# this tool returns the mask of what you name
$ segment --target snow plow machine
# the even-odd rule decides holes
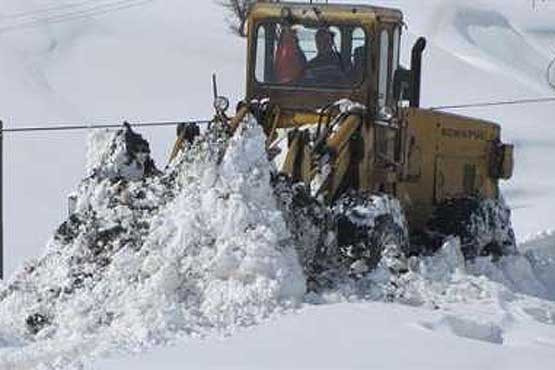
[[[255,119],[267,135],[267,152],[277,169],[273,179],[276,197],[292,234],[303,248],[298,252],[309,277],[324,273],[331,264],[341,265],[350,276],[361,276],[381,265],[398,274],[408,271],[409,257],[431,254],[441,247],[446,238],[459,237],[464,258],[471,260],[479,256],[499,257],[517,252],[510,220],[510,210],[504,205],[499,186],[500,179],[511,179],[513,168],[513,146],[501,143],[500,126],[493,123],[420,107],[422,55],[426,47],[426,39],[419,38],[412,49],[410,69],[402,67],[399,62],[403,15],[399,10],[364,5],[279,3],[259,2],[251,8],[245,27],[248,41],[246,99],[237,106],[234,116],[226,114],[230,101],[215,94],[216,116],[212,125],[222,128],[231,136],[249,116]],[[190,124],[179,128],[173,155],[186,148],[201,133],[197,126]]]

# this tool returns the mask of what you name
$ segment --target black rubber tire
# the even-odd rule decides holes
[[[446,238],[454,236],[460,238],[462,252],[467,260],[472,260],[480,256],[491,256],[497,258],[506,255],[516,254],[517,250],[514,232],[510,221],[511,215],[510,209],[501,200],[486,200],[476,197],[470,197],[446,201],[437,208],[429,224],[430,235],[434,235],[436,249],[440,246]]]
[[[326,285],[322,276],[324,272],[333,268],[335,255],[334,240],[330,240],[329,233],[333,228],[333,219],[328,207],[312,197],[309,190],[304,184],[293,182],[287,175],[277,174],[272,177],[272,184],[279,209],[281,210],[292,238],[296,246],[300,261],[308,280],[309,286],[321,286]]]
[[[396,217],[392,214],[379,212],[373,199],[380,197],[389,205],[386,209],[394,209],[402,215],[398,202],[386,195],[377,195],[373,196],[361,193],[349,193],[339,199],[334,208],[337,231],[337,244],[341,257],[341,262],[345,268],[349,269],[351,275],[362,275],[372,271],[381,264],[395,274],[407,272],[407,268],[405,255],[404,251],[409,247],[407,227],[404,217]],[[367,218],[361,217],[357,219],[357,209],[365,210],[367,214],[377,214],[374,218]]]

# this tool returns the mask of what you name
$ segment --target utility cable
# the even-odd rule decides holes
[[[77,10],[61,14],[42,17],[35,17],[25,21],[2,27],[0,25],[0,33],[15,30],[40,26],[47,24],[52,24],[65,22],[107,14],[127,9],[144,5],[155,0],[121,0],[105,4],[89,7],[86,9]]]
[[[99,129],[122,128],[123,124],[120,125],[116,124],[98,124],[94,125],[64,124],[63,125],[41,126],[28,126],[17,128],[4,128],[0,133],[18,133],[41,132],[68,131],[90,130]],[[156,127],[177,126],[181,124],[207,124],[213,121],[210,120],[192,120],[188,121],[178,121],[156,122],[128,123],[131,127]]]
[[[500,106],[515,105],[537,104],[544,103],[555,102],[555,97],[548,97],[544,98],[526,99],[517,100],[513,100],[490,102],[485,102],[469,104],[453,105],[440,106],[429,108],[432,110],[440,110],[459,109],[468,108]]]
[[[44,14],[59,12],[68,9],[73,9],[81,7],[85,7],[88,5],[96,4],[97,5],[103,1],[101,0],[87,0],[77,2],[65,3],[58,5],[51,6],[43,8],[6,14],[0,15],[0,21],[11,19],[26,18],[30,16],[34,16]],[[108,1],[104,0],[105,3],[110,3],[114,0]]]
[[[27,126],[19,128],[5,128],[0,133],[15,133],[38,132],[67,131],[116,128],[121,128],[123,125],[113,124],[93,124],[87,125],[69,124],[63,125],[37,126]],[[520,105],[546,103],[555,102],[555,97],[549,97],[545,98],[512,100],[492,102],[487,102],[471,104],[453,105],[438,106],[429,108],[431,110],[444,110],[468,108],[513,105]],[[209,124],[213,120],[191,120],[187,121],[148,122],[138,123],[128,123],[133,127],[153,127],[176,126],[182,124]]]
[[[106,14],[125,9],[146,4],[154,0],[120,0],[107,3],[99,4],[68,12],[57,14],[47,15],[43,17],[33,17],[27,20],[23,20],[22,22],[17,22],[11,25],[0,27],[0,32],[5,31],[14,30],[49,24],[58,23],[91,17],[97,15]]]

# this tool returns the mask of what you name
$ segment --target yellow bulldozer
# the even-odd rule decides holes
[[[403,14],[400,10],[364,5],[259,2],[251,7],[246,25],[247,41],[246,99],[239,104],[233,117],[227,117],[228,100],[215,96],[217,119],[226,125],[228,132],[234,132],[247,115],[253,115],[266,132],[268,156],[276,163],[275,189],[281,206],[289,214],[288,223],[296,239],[310,239],[313,251],[304,253],[304,259],[317,259],[320,254],[333,254],[353,274],[362,274],[385,262],[391,270],[402,272],[407,269],[406,257],[432,253],[449,237],[459,237],[465,257],[470,260],[485,255],[496,257],[517,252],[508,210],[503,201],[499,186],[500,179],[511,179],[513,168],[513,145],[502,144],[499,124],[420,107],[422,56],[426,47],[426,39],[419,38],[412,49],[410,69],[400,65]],[[181,127],[176,152],[200,132],[194,127]],[[313,270],[323,270],[322,264],[313,263]]]

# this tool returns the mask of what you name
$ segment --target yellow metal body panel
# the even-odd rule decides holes
[[[422,227],[428,220],[437,204],[447,199],[475,195],[479,195],[485,198],[498,198],[498,180],[490,176],[491,157],[496,143],[500,138],[500,127],[494,123],[436,111],[411,108],[404,111],[407,138],[407,154],[403,179],[398,185],[398,195],[402,202],[413,227]]]
[[[331,149],[338,153],[342,148],[347,145],[360,126],[361,122],[360,117],[353,115],[349,115],[343,122],[340,129],[335,135],[330,136],[327,140],[327,146]]]
[[[249,21],[255,21],[263,19],[278,19],[283,17],[283,9],[288,8],[293,18],[301,20],[306,23],[312,22],[315,24],[327,23],[340,24],[362,24],[372,26],[378,19],[382,22],[394,21],[398,21],[402,19],[402,12],[396,9],[384,8],[357,4],[349,5],[314,3],[316,4],[302,3],[267,3],[259,2],[254,5],[249,16]],[[318,9],[318,14],[313,10]]]
[[[315,125],[319,122],[320,118],[319,114],[315,112],[294,111],[290,110],[288,111],[282,110],[277,118],[277,122],[276,127],[281,129],[286,128],[297,128],[309,125]]]

